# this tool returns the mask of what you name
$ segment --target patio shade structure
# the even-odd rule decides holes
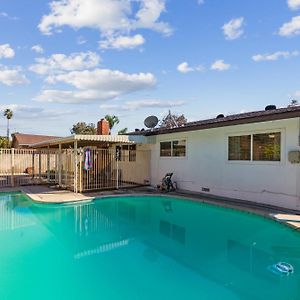
[[[81,192],[87,190],[93,190],[105,188],[119,188],[120,183],[126,183],[139,181],[140,183],[149,180],[149,176],[142,174],[142,170],[148,173],[149,169],[150,156],[146,152],[137,153],[135,143],[130,136],[122,135],[72,135],[72,136],[54,139],[47,141],[34,144],[30,146],[35,149],[48,152],[48,160],[47,177],[50,183],[50,152],[54,150],[57,155],[57,169],[58,185],[61,187],[66,186],[77,192]],[[83,172],[83,163],[84,151],[87,147],[91,149],[91,156],[94,162],[94,166],[91,171],[87,170]],[[122,152],[122,160],[118,158],[116,152],[120,149],[128,149]],[[134,179],[132,174],[136,174]]]

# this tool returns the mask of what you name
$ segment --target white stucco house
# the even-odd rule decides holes
[[[227,116],[219,115],[218,118],[188,123],[184,126],[170,129],[157,129],[135,132],[128,135],[138,143],[138,149],[151,149],[151,184],[154,186],[160,183],[163,176],[170,171],[174,173],[174,179],[179,189],[219,196],[245,200],[287,208],[300,210],[300,149],[299,145],[300,129],[300,106],[266,110]]]

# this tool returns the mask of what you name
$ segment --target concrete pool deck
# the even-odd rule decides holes
[[[0,189],[0,192],[7,192],[20,191],[24,193],[35,202],[49,204],[63,204],[79,202],[85,202],[92,201],[96,198],[106,198],[110,196],[141,195],[160,195],[174,197],[183,198],[199,202],[208,203],[215,205],[238,210],[259,215],[270,218],[287,225],[295,229],[300,230],[300,211],[296,211],[269,205],[265,205],[248,201],[244,201],[239,199],[234,199],[224,198],[208,195],[204,195],[200,193],[194,193],[186,191],[179,191],[168,193],[162,193],[151,187],[146,187],[134,188],[95,192],[86,194],[76,193],[69,191],[56,189],[41,185],[36,185],[32,186],[27,186],[15,188],[8,188]]]

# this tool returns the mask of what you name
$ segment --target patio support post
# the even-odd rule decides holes
[[[117,176],[116,181],[116,189],[119,189],[119,164],[120,154],[121,154],[119,149],[117,147],[116,156],[117,160],[116,161],[116,178]]]
[[[33,150],[32,153],[32,179],[34,179],[35,173],[35,150]]]
[[[15,185],[14,181],[14,177],[15,161],[14,152],[14,148],[12,148],[11,151],[11,186],[14,187]]]
[[[74,192],[77,193],[78,193],[78,152],[77,150],[78,146],[78,142],[76,141],[74,141]]]
[[[47,182],[49,185],[50,181],[50,146],[48,146],[47,153]]]
[[[41,150],[39,150],[39,182],[40,184],[42,180],[41,171],[42,167],[41,156]]]
[[[58,179],[59,187],[63,186],[62,185],[62,146],[63,145],[59,144],[58,160]]]
[[[79,191],[80,193],[83,191],[83,187],[82,180],[83,182],[82,174],[83,176],[82,169],[82,156],[83,150],[84,149],[80,148],[80,155],[79,159],[80,157],[79,166]]]

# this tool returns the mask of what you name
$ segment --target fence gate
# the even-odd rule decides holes
[[[86,149],[79,150],[77,177],[77,189],[79,192],[110,189],[114,189],[137,186],[150,184],[150,151],[132,150],[121,150],[117,151],[114,149],[89,149],[90,153],[89,155],[91,164],[90,168],[85,168]]]

